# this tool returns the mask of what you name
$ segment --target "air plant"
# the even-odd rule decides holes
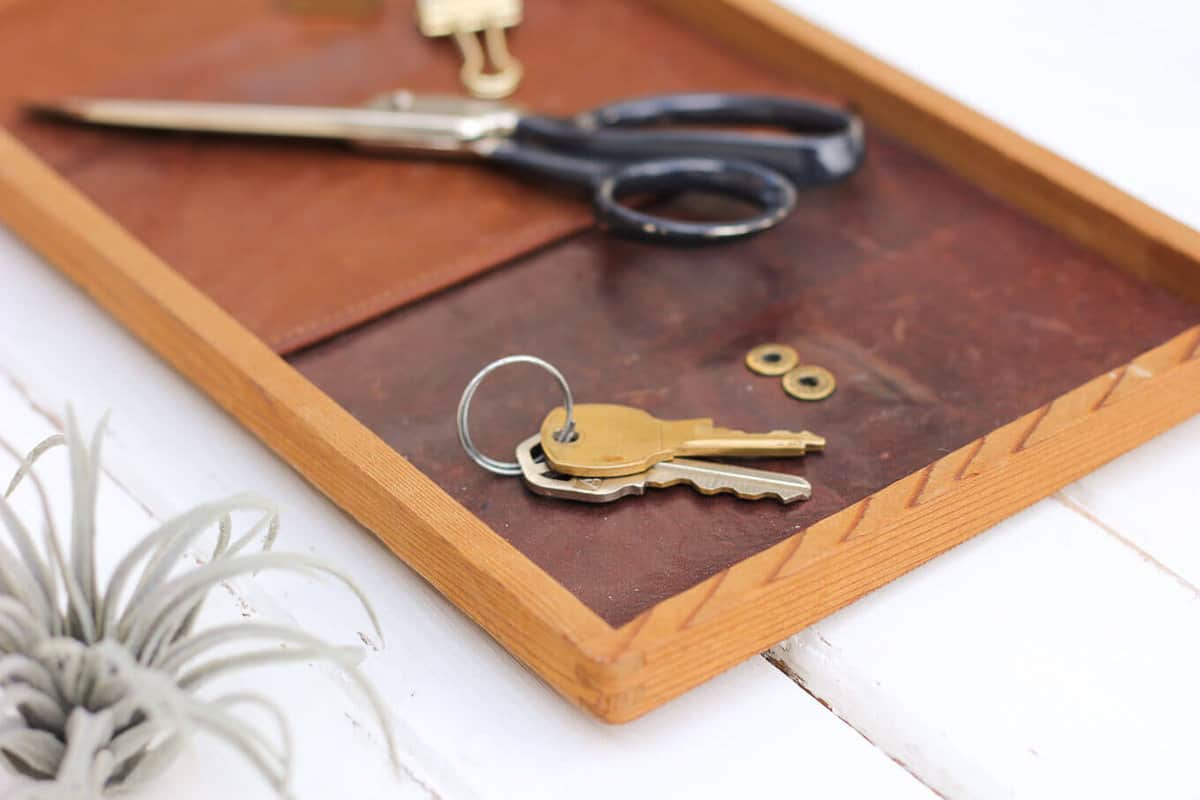
[[[278,530],[278,512],[267,499],[244,493],[188,510],[150,531],[121,558],[102,587],[96,564],[96,507],[104,420],[87,443],[69,411],[64,434],[46,439],[22,459],[7,443],[0,444],[21,462],[0,504],[0,575],[0,761],[11,770],[35,779],[20,790],[26,800],[77,800],[137,786],[162,772],[195,730],[219,736],[252,763],[281,796],[286,795],[293,757],[287,722],[277,703],[254,693],[237,692],[214,696],[206,689],[213,680],[248,667],[279,662],[326,660],[343,669],[368,699],[378,717],[394,764],[396,750],[381,699],[358,669],[362,649],[332,646],[289,626],[247,620],[195,631],[198,614],[210,591],[225,580],[267,569],[327,573],[355,593],[379,635],[379,624],[366,598],[348,577],[311,556],[269,552]],[[68,453],[72,488],[69,540],[66,551],[56,530],[47,493],[31,467],[42,455],[61,445]],[[44,520],[42,549],[7,500],[24,478],[35,488]],[[239,712],[249,710],[273,720],[274,737],[248,722]],[[216,538],[208,561],[184,557],[207,536]],[[246,532],[234,537],[234,518],[254,518]]]

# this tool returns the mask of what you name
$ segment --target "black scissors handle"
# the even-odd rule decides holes
[[[490,155],[499,161],[547,176],[591,187],[598,219],[612,230],[639,238],[690,242],[740,238],[775,226],[795,205],[795,189],[838,181],[857,170],[865,153],[862,127],[857,115],[819,104],[771,96],[704,93],[666,95],[613,103],[570,119],[523,116],[511,138],[498,144]],[[705,191],[739,198],[760,208],[754,216],[718,222],[688,222],[648,214],[621,204],[621,199],[635,194]],[[787,131],[780,134],[734,132],[720,127],[770,127]],[[719,129],[688,130],[691,125],[715,126]]]

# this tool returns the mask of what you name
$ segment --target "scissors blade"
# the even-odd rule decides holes
[[[100,125],[209,133],[341,140],[359,144],[425,151],[470,152],[476,143],[489,137],[507,135],[516,125],[517,111],[497,105],[482,107],[476,102],[454,102],[399,92],[385,96],[388,102],[364,107],[340,107],[76,97],[31,105],[33,111],[58,118]]]
[[[394,112],[376,109],[180,101],[97,98],[68,98],[60,101],[36,104],[32,107],[37,112],[71,120],[102,125],[197,132],[367,141],[396,139],[397,134],[410,128],[409,124],[400,124]]]

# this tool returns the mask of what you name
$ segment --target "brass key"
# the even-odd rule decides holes
[[[806,431],[797,433],[778,431],[762,434],[753,434],[714,426],[711,419],[659,420],[643,410],[615,404],[585,404],[573,406],[577,435],[572,441],[558,442],[555,436],[565,423],[565,410],[561,407],[554,409],[541,424],[540,437],[547,462],[559,473],[588,477],[624,476],[642,472],[663,461],[686,456],[797,456],[824,448],[825,438]]]

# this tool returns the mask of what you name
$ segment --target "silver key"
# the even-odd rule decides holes
[[[526,486],[536,494],[593,503],[611,502],[627,495],[642,495],[647,488],[662,488],[686,483],[705,495],[732,493],[743,499],[773,498],[785,504],[808,499],[811,495],[811,485],[804,477],[690,459],[677,459],[660,462],[644,472],[622,477],[582,477],[558,474],[545,462],[541,450],[540,435],[534,435],[521,443],[515,452]]]

